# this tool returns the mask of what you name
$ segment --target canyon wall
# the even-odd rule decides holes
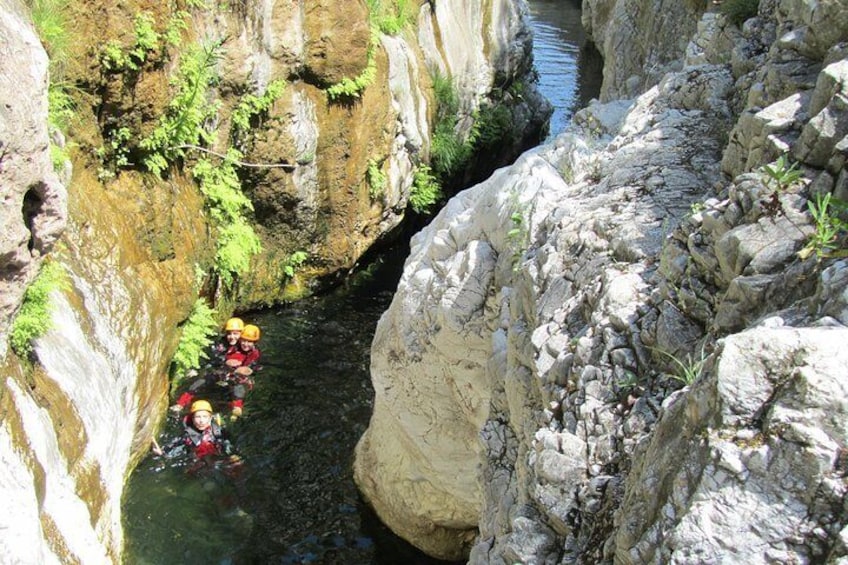
[[[693,19],[678,27],[683,15],[670,6],[643,31],[661,52],[678,54],[656,82],[643,69],[645,48],[633,47],[633,58],[615,59],[628,50],[614,26],[639,27],[595,12],[652,14],[652,2],[590,2],[585,15],[607,63],[623,70],[605,74],[605,100],[578,112],[566,132],[451,200],[432,223],[414,237],[399,288],[374,337],[371,368],[376,397],[372,420],[356,451],[355,480],[387,524],[411,542],[438,557],[481,563],[600,563],[835,562],[845,558],[845,425],[844,343],[848,335],[846,232],[837,208],[827,208],[826,198],[846,198],[847,73],[845,3],[764,0],[745,23],[733,24],[714,7],[703,13],[679,4]]]
[[[13,0],[0,3],[0,66],[0,171],[4,225],[0,332],[2,365],[0,451],[5,470],[0,488],[7,502],[0,543],[5,561],[34,563],[120,563],[123,546],[120,505],[124,482],[138,459],[145,455],[168,402],[168,369],[184,323],[200,295],[224,317],[233,309],[270,304],[312,292],[319,279],[343,277],[372,245],[385,238],[404,220],[412,188],[413,170],[428,163],[435,112],[431,70],[437,66],[450,79],[461,102],[459,121],[467,129],[477,109],[505,84],[524,81],[531,65],[522,3],[484,0],[417,5],[397,34],[376,33],[363,1],[184,3],[86,1],[68,4],[65,16],[70,37],[60,58],[58,46],[41,44],[26,4]],[[283,94],[251,118],[248,138],[240,138],[239,183],[250,205],[245,219],[259,236],[263,250],[229,288],[216,273],[216,248],[220,235],[212,196],[200,194],[193,168],[205,155],[222,168],[221,156],[233,146],[233,112],[241,102],[260,99],[275,80],[284,82]],[[49,293],[51,329],[32,343],[32,353],[12,351],[6,343],[26,289],[45,258],[61,267],[64,282]],[[153,135],[161,117],[202,95],[201,139],[161,148],[172,160],[160,174],[150,172],[143,140]],[[527,81],[526,98],[504,101],[517,115],[514,153],[542,130],[549,111]],[[48,84],[65,86],[73,102],[64,135],[48,122]],[[327,90],[367,74],[371,82],[354,94],[331,100]],[[374,162],[386,177],[382,193],[370,193],[365,173]],[[207,71],[212,77],[207,85],[193,89],[185,86]],[[205,56],[206,66],[186,67],[194,52]],[[50,142],[66,153],[51,165]],[[303,251],[306,262],[291,265],[293,253]],[[186,110],[177,125],[195,119]]]

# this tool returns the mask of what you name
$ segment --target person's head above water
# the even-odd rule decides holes
[[[192,422],[195,428],[200,431],[203,431],[208,428],[211,424],[213,410],[210,403],[205,400],[198,400],[192,403],[190,411]]]
[[[245,326],[238,344],[243,351],[249,351],[253,349],[260,338],[261,332],[257,326],[249,324]]]
[[[227,341],[231,346],[236,344],[241,336],[245,327],[243,320],[239,318],[234,317],[229,319],[228,319],[225,325],[225,337]]]

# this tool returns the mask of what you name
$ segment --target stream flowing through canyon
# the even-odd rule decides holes
[[[408,248],[403,243],[331,293],[271,310],[243,314],[245,321],[261,327],[262,370],[256,376],[256,385],[246,398],[244,418],[227,426],[244,463],[238,469],[195,478],[174,460],[147,456],[129,478],[123,507],[126,542],[125,563],[142,565],[274,563],[283,564],[435,564],[443,562],[428,557],[390,532],[361,500],[352,477],[353,448],[369,423],[373,395],[369,374],[370,343],[380,315],[387,309],[397,284]],[[531,26],[534,32],[534,58],[539,77],[539,89],[554,105],[550,136],[561,133],[573,113],[598,93],[601,73],[600,61],[583,47],[579,2],[568,0],[534,0],[529,2]],[[160,442],[181,433],[178,417],[170,414]],[[214,405],[228,415],[221,393]]]

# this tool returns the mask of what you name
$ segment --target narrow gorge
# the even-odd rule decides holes
[[[550,111],[531,82],[530,40],[521,4],[496,1],[385,5],[361,1],[275,2],[25,2],[0,1],[2,49],[2,182],[4,201],[2,354],[3,364],[2,488],[11,504],[0,525],[2,554],[19,563],[120,562],[124,544],[121,503],[126,480],[164,421],[172,374],[183,366],[173,361],[196,313],[213,308],[219,321],[233,312],[294,300],[342,281],[371,247],[391,239],[406,215],[426,215],[452,181],[473,169],[472,123],[489,114],[498,132],[498,153],[507,160],[538,141]],[[434,157],[434,129],[442,123],[444,142],[468,153],[464,164]],[[434,94],[434,82],[443,86],[441,99]],[[53,25],[58,12],[65,22]]]
[[[481,563],[838,563],[848,558],[846,385],[848,304],[845,202],[848,198],[848,2],[803,0],[730,1],[583,0],[582,28],[604,61],[600,95],[541,146],[550,109],[534,85],[527,7],[522,0],[446,0],[387,3],[356,1],[232,2],[186,1],[64,4],[72,40],[62,46],[37,35],[39,2],[0,0],[0,186],[3,196],[0,453],[7,509],[0,521],[0,555],[15,563],[121,563],[123,556],[122,498],[128,476],[163,423],[181,335],[201,301],[218,316],[301,299],[343,281],[366,257],[438,203],[442,209],[413,238],[397,291],[376,328],[370,353],[374,401],[370,423],[358,443],[353,471],[361,495],[391,530],[434,558]],[[60,271],[47,297],[51,326],[28,342],[18,324],[46,272]],[[54,94],[59,83],[72,101],[57,124]],[[478,178],[486,179],[451,197],[453,191]]]

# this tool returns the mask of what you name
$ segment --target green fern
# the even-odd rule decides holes
[[[443,196],[441,187],[438,181],[433,174],[429,166],[425,165],[419,165],[414,172],[409,201],[410,205],[415,212],[421,214],[429,213],[433,205],[437,203]]]
[[[369,195],[373,201],[383,196],[387,180],[386,174],[382,171],[381,164],[373,159],[369,159],[366,172],[366,179],[369,189]]]
[[[366,67],[361,74],[352,79],[345,77],[339,82],[327,88],[326,92],[331,101],[335,101],[345,98],[355,98],[359,97],[366,87],[373,83],[376,76],[376,62],[372,56],[369,56],[368,62]]]
[[[218,331],[218,323],[215,317],[216,312],[207,305],[203,299],[197,299],[188,320],[184,323],[181,329],[181,337],[176,351],[172,360],[174,380],[174,389],[189,370],[199,368],[202,359],[207,359],[206,349],[213,340],[212,336],[216,335]]]
[[[292,253],[284,266],[283,271],[288,278],[294,277],[296,270],[302,266],[305,263],[309,256],[307,252],[303,251],[297,251]]]
[[[228,287],[232,285],[236,277],[245,272],[249,267],[252,256],[262,252],[261,242],[253,229],[245,218],[245,214],[253,210],[252,202],[243,194],[235,164],[243,157],[235,148],[230,148],[224,161],[215,165],[209,159],[200,159],[193,169],[192,173],[205,197],[210,214],[219,231],[217,245],[215,267],[222,281]]]
[[[240,219],[245,211],[253,211],[252,202],[244,195],[241,189],[241,183],[234,163],[240,160],[242,156],[237,150],[230,148],[227,153],[227,159],[217,164],[208,159],[200,159],[192,169],[193,176],[198,181],[200,190],[204,195],[212,217],[216,222],[226,224]]]
[[[215,267],[222,281],[227,287],[231,287],[236,277],[249,269],[251,258],[262,251],[261,241],[251,226],[243,218],[223,226],[219,230]]]
[[[232,129],[231,138],[234,144],[240,145],[250,130],[253,118],[267,113],[275,101],[281,96],[285,89],[286,82],[280,79],[269,83],[264,93],[258,96],[251,93],[245,94],[241,98],[231,114]]]
[[[431,162],[433,170],[440,179],[448,179],[464,168],[473,154],[476,135],[476,128],[464,140],[457,131],[459,100],[456,90],[451,80],[437,72],[432,76],[434,93],[436,99],[437,115],[431,142]]]
[[[189,11],[181,10],[177,10],[173,14],[169,21],[165,31],[162,36],[166,44],[172,47],[178,47],[181,45],[183,32],[189,28],[188,21],[190,17]]]
[[[127,47],[116,40],[112,40],[106,43],[101,54],[101,63],[106,70],[117,72],[127,70],[138,71],[148,59],[148,55],[159,48],[160,35],[154,28],[155,21],[152,15],[146,12],[142,12],[135,15],[134,22],[134,39],[133,44]]]
[[[193,146],[214,142],[214,133],[206,129],[206,123],[215,117],[220,105],[219,101],[211,102],[207,100],[206,93],[219,79],[216,70],[217,64],[221,57],[221,43],[216,43],[210,46],[194,46],[186,52],[176,75],[171,81],[176,93],[154,131],[138,145],[149,154],[144,158],[145,166],[154,174],[159,175],[166,170],[170,163],[185,155],[186,146]]]
[[[366,87],[373,83],[376,77],[377,67],[376,63],[375,52],[379,44],[380,31],[376,21],[373,17],[369,16],[370,38],[368,47],[366,68],[356,77],[351,79],[347,77],[343,78],[340,82],[330,86],[326,90],[329,100],[333,102],[343,99],[358,98]]]
[[[10,344],[14,352],[21,357],[28,357],[32,350],[33,341],[44,335],[53,325],[51,316],[53,308],[50,302],[50,295],[53,291],[66,289],[69,284],[66,272],[60,263],[45,260],[38,275],[26,290],[21,308],[12,324],[10,334]]]

